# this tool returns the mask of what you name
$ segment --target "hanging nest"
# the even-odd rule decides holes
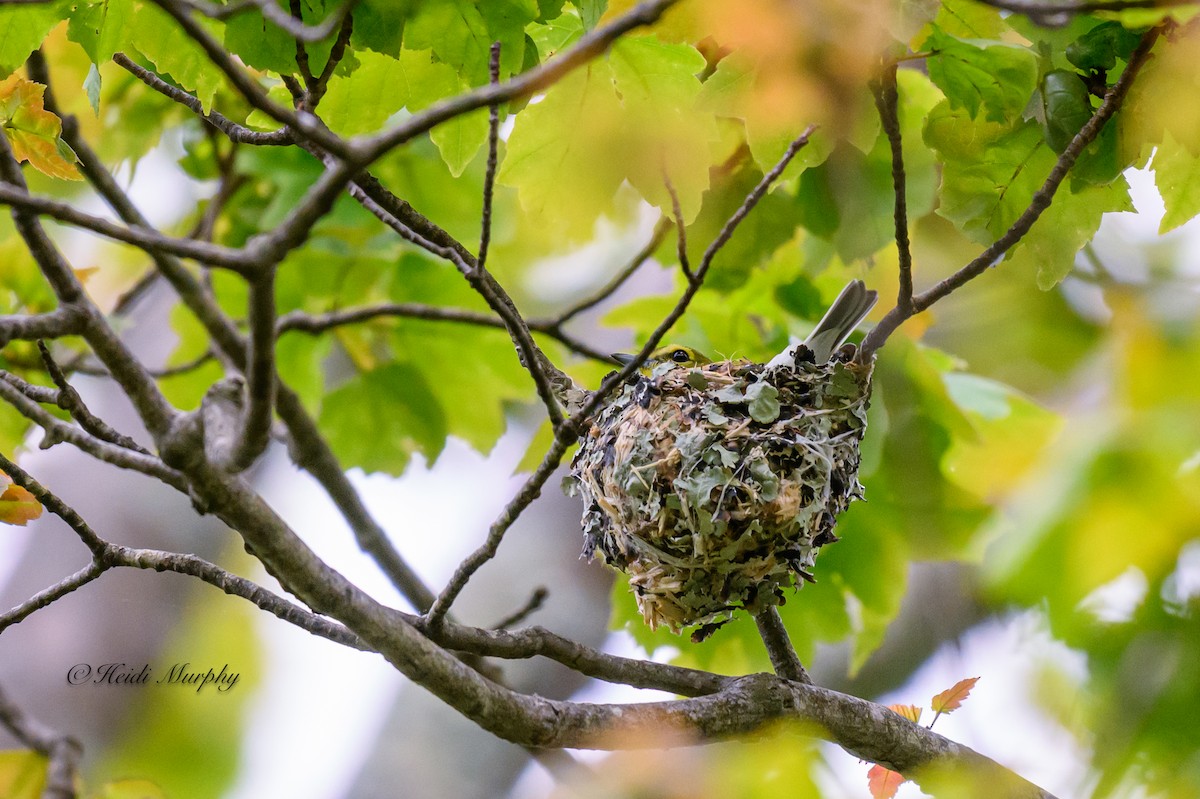
[[[627,573],[644,619],[652,629],[663,624],[673,631],[701,623],[701,637],[729,619],[737,608],[756,611],[785,602],[784,589],[812,580],[816,550],[837,540],[833,530],[836,517],[863,491],[857,477],[870,388],[871,364],[854,363],[850,345],[827,364],[815,364],[802,347],[798,364],[773,368],[743,361],[727,361],[690,369],[658,366],[651,377],[638,377],[595,419],[572,463],[572,485],[584,500],[584,556],[597,557]]]

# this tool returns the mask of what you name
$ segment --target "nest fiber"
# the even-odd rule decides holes
[[[862,490],[857,478],[860,442],[865,429],[871,367],[842,357],[825,364],[805,363],[773,368],[746,362],[722,362],[691,369],[663,366],[630,384],[595,420],[572,463],[574,486],[584,499],[584,553],[626,572],[643,617],[651,629],[663,624],[675,632],[688,625],[722,623],[741,607],[753,612],[785,601],[784,589],[812,580],[816,550],[837,540],[833,530],[836,518]]]

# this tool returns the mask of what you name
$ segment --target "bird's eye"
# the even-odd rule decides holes
[[[687,362],[690,358],[689,353],[683,349],[677,349],[671,353],[672,360],[678,363]]]

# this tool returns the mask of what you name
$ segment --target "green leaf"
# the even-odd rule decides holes
[[[938,213],[951,221],[973,240],[989,244],[1009,227],[1025,209],[1051,169],[1055,160],[1053,153],[1045,146],[1042,131],[1035,122],[1016,119],[1001,123],[971,118],[966,108],[955,108],[946,100],[931,110],[925,129],[924,141],[935,150],[943,166],[941,199]]]
[[[1111,185],[1083,187],[1078,192],[1060,188],[1051,205],[1042,215],[1030,231],[1012,251],[1012,260],[1015,266],[1023,263],[1036,267],[1038,288],[1049,291],[1074,269],[1075,256],[1081,248],[1094,237],[1104,213],[1134,210],[1129,197],[1128,186],[1123,178]]]
[[[211,109],[214,94],[224,83],[223,75],[211,63],[202,48],[164,12],[153,4],[145,3],[139,6],[126,25],[124,40],[147,58],[158,72],[167,74],[181,87],[197,95],[206,111]],[[223,24],[198,16],[197,22],[219,41],[223,38]]]
[[[478,6],[486,26],[490,42],[499,42],[501,46],[500,55],[500,73],[503,78],[520,71],[525,57],[525,30],[527,25],[539,17],[539,8],[536,0],[487,0]]]
[[[394,114],[405,108],[415,113],[440,99],[465,91],[468,87],[449,65],[433,61],[431,51],[402,50],[399,58],[368,52],[359,54],[359,67],[350,75],[332,77],[320,110],[335,132],[347,136],[376,131]],[[482,109],[438,125],[430,135],[454,176],[460,175],[487,138],[487,110]]]
[[[960,39],[936,30],[923,45],[936,52],[927,61],[930,79],[942,90],[953,107],[967,109],[971,118],[977,117],[982,109],[986,120],[1000,122],[1022,113],[1036,87],[1038,72],[1036,54],[1024,47],[1000,42]]]
[[[298,74],[296,41],[284,29],[266,19],[259,10],[248,10],[231,16],[226,23],[224,42],[227,49],[236,54],[242,61],[258,69],[274,71],[281,74]],[[321,41],[304,43],[313,75],[319,75],[326,64],[336,33],[332,33]],[[320,24],[340,3],[323,0],[305,0],[300,4],[302,20],[310,25]],[[284,10],[290,12],[287,0],[273,0]]]
[[[1118,21],[1101,22],[1066,48],[1065,55],[1068,61],[1080,70],[1086,71],[1101,70],[1105,71],[1114,69],[1118,59],[1126,61],[1140,40],[1140,33],[1128,29]]]
[[[799,221],[799,212],[783,189],[777,189],[766,194],[751,213],[744,218],[730,239],[714,258],[712,267],[705,283],[706,287],[721,292],[728,292],[742,285],[754,270],[765,262],[773,252],[791,238]],[[722,178],[705,194],[703,207],[695,222],[687,228],[688,249],[691,263],[697,265],[706,249],[727,221],[762,177],[754,163],[748,162],[731,174]],[[669,241],[664,247],[663,260],[668,259],[675,250],[675,242]]]
[[[1168,130],[1157,148],[1151,165],[1155,176],[1155,182],[1166,208],[1159,230],[1160,234],[1173,230],[1200,214],[1200,156],[1179,145]]]
[[[94,63],[90,65],[88,74],[84,82],[83,87],[95,115],[99,118],[99,110],[101,86],[101,77],[99,71]]]
[[[1054,152],[1061,154],[1093,114],[1089,92],[1081,77],[1076,73],[1066,70],[1053,70],[1045,75],[1039,91],[1039,117],[1044,129],[1047,143]]]
[[[573,0],[572,4],[578,9],[581,18],[585,29],[590,31],[596,26],[607,8],[608,0]]]
[[[67,15],[71,4],[65,0],[55,2],[24,5],[10,5],[0,6],[0,78],[6,77],[23,65],[30,54],[39,47],[52,28]]]
[[[535,44],[541,60],[545,61],[577,41],[584,33],[583,23],[575,13],[565,13],[544,24],[530,26],[529,35]]]
[[[422,371],[411,364],[391,363],[355,376],[325,397],[319,419],[320,426],[344,468],[358,467],[369,473],[382,472],[397,476],[403,473],[414,453],[421,453],[431,464],[444,448],[447,431],[445,415]]]
[[[626,176],[644,198],[667,214],[672,213],[672,201],[664,184],[663,171],[668,174],[678,196],[685,225],[694,220],[700,208],[702,195],[709,185],[708,167],[713,163],[709,145],[718,138],[714,116],[697,105],[702,85],[697,76],[707,66],[704,57],[692,46],[663,43],[653,36],[620,39],[613,47],[610,59],[617,91],[624,107],[623,128],[627,134],[637,130],[641,135],[631,141],[626,164]]]
[[[115,52],[120,51],[128,34],[127,28],[134,13],[133,0],[104,0],[87,4],[71,15],[67,33],[70,40],[80,44],[95,66],[111,60]]]
[[[353,8],[353,27],[351,37],[351,45],[358,51],[355,55],[362,57],[361,48],[396,57],[400,55],[405,25],[412,10],[413,0],[361,0]]]
[[[972,0],[942,0],[935,21],[936,29],[948,35],[965,39],[998,39],[1008,28],[998,9]],[[913,49],[927,49],[927,39]]]
[[[620,126],[621,107],[613,89],[611,70],[607,62],[594,62],[569,75],[547,91],[543,101],[527,107],[517,115],[498,177],[499,182],[516,188],[522,208],[531,218],[573,237],[581,237],[590,232],[597,216],[610,206],[612,198],[625,176],[617,163],[599,148],[614,141]]]
[[[469,0],[421,0],[405,30],[405,48],[413,50],[432,50],[440,60],[449,65],[472,85],[487,83],[489,53],[491,42],[489,30],[479,9]]]

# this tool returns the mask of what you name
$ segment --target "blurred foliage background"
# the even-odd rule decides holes
[[[781,610],[803,661],[817,663],[818,681],[870,696],[901,687],[931,654],[975,625],[1034,614],[1054,640],[1084,659],[1082,673],[1046,668],[1031,687],[1089,760],[1065,795],[1193,797],[1200,791],[1200,378],[1200,298],[1192,218],[1200,209],[1200,125],[1195,124],[1200,34],[1187,7],[1034,20],[970,1],[688,1],[537,96],[506,107],[489,267],[529,317],[551,317],[605,285],[672,209],[664,173],[677,191],[693,264],[746,194],[809,123],[819,131],[718,257],[706,285],[669,338],[718,356],[765,360],[809,329],[848,278],[862,278],[889,303],[897,289],[891,158],[868,87],[884,57],[905,57],[897,78],[917,287],[950,275],[1014,222],[1099,98],[1067,87],[1112,85],[1146,27],[1171,21],[1120,113],[1084,155],[1034,230],[997,267],[901,329],[880,353],[862,470],[867,495],[839,520],[840,543],[821,552],[816,577]],[[211,239],[234,247],[279,223],[322,169],[300,148],[235,146],[111,61],[121,51],[233,120],[263,131],[275,124],[251,110],[159,7],[139,0],[0,6],[0,74],[18,73],[32,48],[43,48],[59,106],[165,231],[181,235],[196,228],[220,196]],[[524,431],[534,463],[549,439],[528,416],[535,392],[500,329],[410,318],[382,318],[315,336],[290,331],[279,339],[279,371],[312,411],[344,467],[400,479],[434,464],[453,440],[487,454],[507,431]],[[551,58],[630,2],[362,0],[353,10],[353,37],[317,111],[337,134],[371,133],[441,99],[486,82],[486,46],[500,40],[502,78]],[[487,310],[452,267],[399,240],[347,196],[279,269],[277,310],[315,313],[388,302]],[[822,795],[825,752],[782,730],[787,742],[679,753],[665,769],[639,755],[614,755],[602,777],[558,788],[567,795]],[[222,795],[238,765],[232,747],[198,771],[186,743],[244,734],[243,708],[229,701],[216,719],[212,705],[132,707],[123,727],[96,734],[109,748],[89,751],[97,780],[145,774],[179,797]],[[487,112],[475,112],[443,125],[378,161],[374,175],[469,247],[478,238]],[[647,266],[610,300],[570,321],[568,331],[605,351],[642,341],[685,288],[670,235]],[[702,644],[644,628],[621,578],[611,592],[611,623],[651,654],[730,673],[770,669],[752,620],[739,619]],[[50,224],[96,301],[109,308],[152,268],[141,252]],[[254,11],[203,24],[286,103],[280,75],[296,73],[294,42]],[[165,294],[115,321],[133,338],[174,336],[158,367],[192,363],[210,348],[206,332],[187,310]],[[239,659],[253,672],[255,637],[229,599],[202,594],[180,614],[175,634]],[[0,219],[0,314],[50,311],[55,301],[7,216]],[[192,409],[223,368],[214,358],[160,382],[173,403]],[[610,367],[543,335],[546,352],[582,384],[595,386]],[[246,285],[227,271],[205,275],[223,309],[235,319],[245,316]],[[85,185],[27,172],[33,192],[99,208]],[[46,385],[32,344],[12,341],[0,354],[0,367]],[[9,454],[25,446],[29,424],[0,406],[0,446]],[[559,517],[528,535],[561,542],[579,533]],[[305,20],[324,19],[333,0],[305,0]],[[515,566],[510,578],[531,589],[539,580]],[[328,42],[310,48],[315,69],[328,57]]]

